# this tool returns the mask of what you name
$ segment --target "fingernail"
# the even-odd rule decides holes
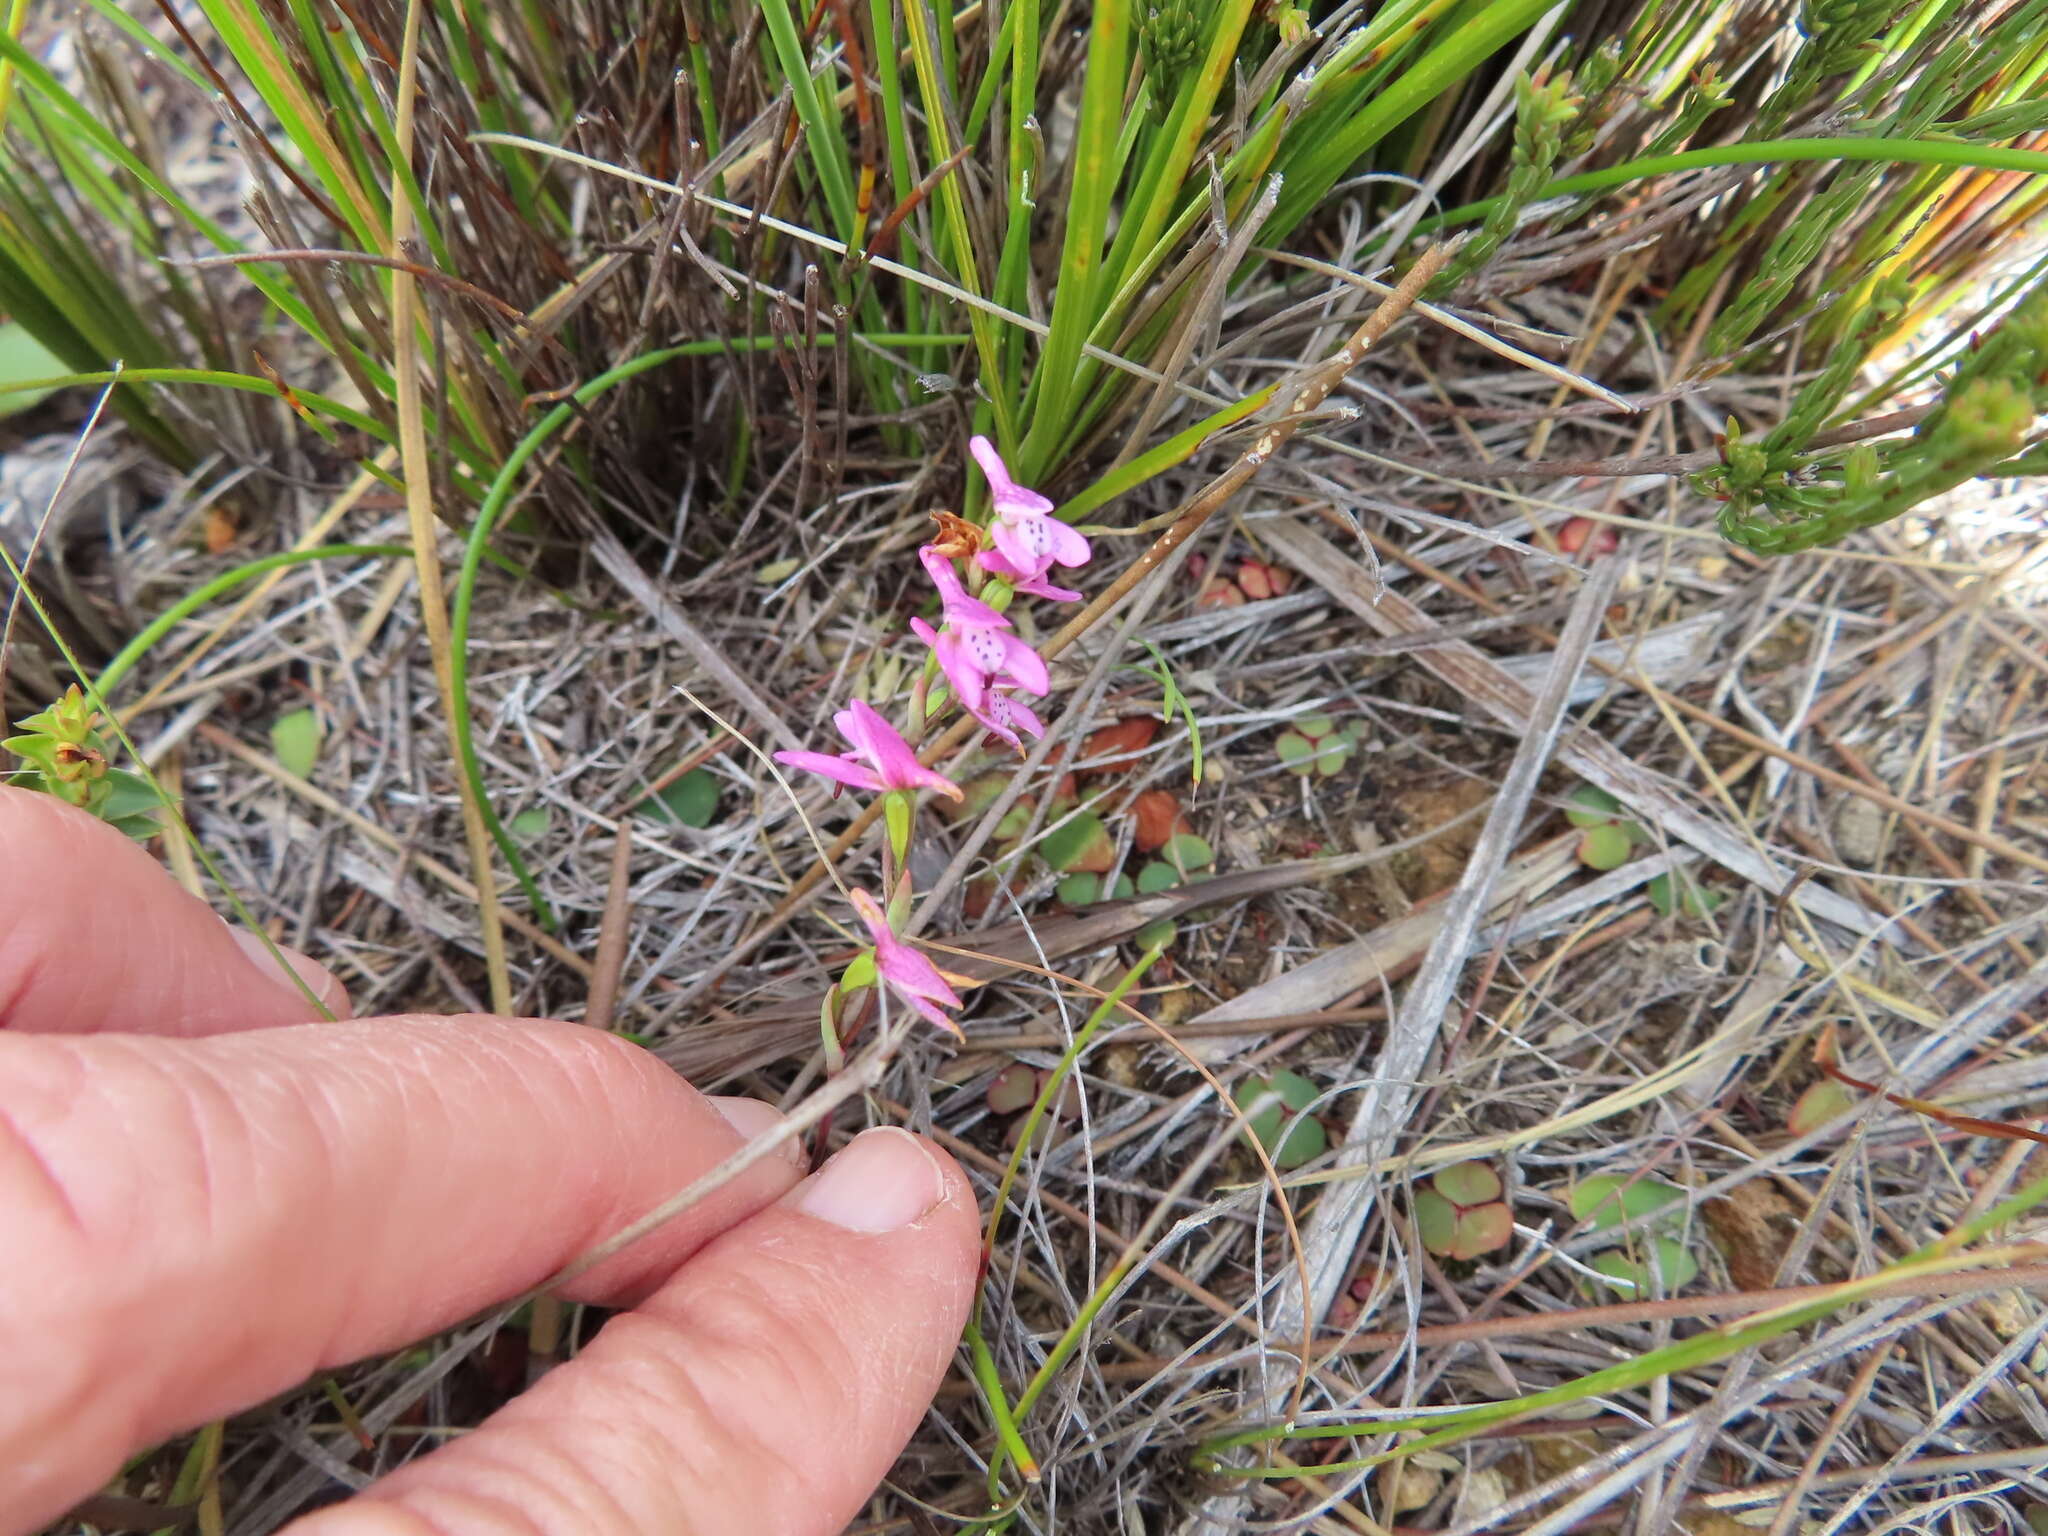
[[[305,956],[306,970],[302,971],[292,964],[293,951],[280,945],[275,953],[262,936],[243,928],[235,927],[230,930],[234,941],[251,963],[269,980],[303,998],[306,985],[310,985],[317,996],[324,990],[317,981],[308,978],[307,971],[319,974],[315,963]]]
[[[707,1101],[744,1140],[749,1141],[773,1133],[785,1125],[787,1118],[770,1104],[743,1096],[707,1096]],[[778,1144],[774,1153],[800,1168],[806,1160],[799,1136],[791,1136]]]
[[[942,1199],[945,1187],[940,1167],[916,1136],[890,1126],[867,1131],[856,1138],[798,1189],[796,1207],[808,1215],[852,1231],[871,1234],[893,1231],[913,1223]]]

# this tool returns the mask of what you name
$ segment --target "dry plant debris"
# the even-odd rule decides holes
[[[1444,310],[1411,306],[1300,419],[1269,409],[1089,515],[1100,570],[1144,577],[1055,658],[1046,736],[991,798],[921,827],[918,924],[969,988],[960,1047],[913,1035],[833,1131],[890,1119],[930,1128],[993,1191],[1030,1102],[1151,924],[1173,923],[1170,948],[1081,1058],[1049,1132],[1029,1142],[991,1260],[984,1330],[1014,1392],[1084,1320],[1086,1334],[1022,1427],[1040,1469],[1013,1529],[1197,1531],[1203,1510],[1250,1529],[1373,1531],[2020,1529],[2048,1504],[2048,1256],[2037,1217],[2004,1229],[2005,1268],[1906,1276],[1780,1337],[1373,1468],[1347,1465],[1414,1437],[1413,1411],[1532,1397],[1898,1263],[2044,1175],[2039,1153],[1861,1093],[1816,1096],[1823,1032],[1856,1076],[1983,1121],[2026,1120],[2048,1091],[2039,1038],[2048,985],[2048,561],[2037,491],[1979,479],[1836,548],[1767,560],[1725,543],[1689,475],[1716,461],[1729,415],[1770,424],[1797,381],[1760,365],[1704,371],[1666,350],[1648,268],[1627,244],[1695,212],[1703,190],[1681,181],[1646,195],[1619,227],[1531,228]],[[804,347],[675,373],[659,395],[594,410],[540,456],[506,569],[483,569],[469,644],[469,709],[483,775],[553,920],[503,880],[512,1007],[580,1018],[598,972],[608,1018],[705,1087],[793,1101],[816,1084],[818,998],[857,940],[793,894],[851,812],[813,783],[786,785],[680,689],[708,700],[761,750],[823,744],[845,699],[900,700],[915,683],[916,542],[967,499],[965,392],[933,379],[891,425],[942,423],[945,452],[909,453],[858,416],[814,288],[784,262],[776,323]],[[175,626],[118,701],[228,879],[280,939],[321,955],[368,1013],[489,1005],[457,778],[408,567],[369,555],[285,566]],[[377,1447],[363,1453],[315,1393],[229,1427],[230,1532],[254,1532],[480,1414],[508,1388],[516,1330],[481,1325],[341,1379]],[[91,436],[48,570],[87,629],[157,612],[217,568],[204,539],[218,477],[149,487],[113,472],[131,438]],[[1188,326],[1174,376],[1220,402],[1306,381],[1383,300],[1342,275],[1371,269],[1359,208],[1320,225],[1311,269],[1271,269]],[[984,1516],[993,1425],[964,1378],[940,1400],[863,1536]],[[268,417],[229,452],[264,474],[279,529],[402,545],[398,498],[332,459],[265,451]],[[1241,1085],[1283,1071],[1314,1086],[1333,1149],[1275,1189],[1223,1105]],[[779,467],[739,486],[686,430],[727,389],[780,405]],[[1513,1220],[1505,1242],[1428,1243],[1417,1210],[1449,1168],[1490,1169]],[[1193,1448],[1222,1432],[1279,1422],[1359,1431],[1263,1446],[1264,1479],[1195,1476]],[[1088,814],[1104,833],[1096,895],[1134,878],[1130,900],[1061,900],[1060,818]],[[1613,797],[1636,828],[1610,869],[1589,867],[1567,812],[1586,783]],[[1161,554],[1158,540],[1282,419],[1299,429]],[[1141,870],[1183,836],[1210,851],[1214,880],[1143,889]],[[476,285],[538,303],[515,251],[479,239]],[[278,761],[273,730],[310,709],[320,728],[309,764]],[[710,214],[677,206],[662,260],[710,236]],[[689,775],[709,776],[687,826],[651,802]],[[947,770],[963,786],[1012,760],[966,742]],[[1623,1217],[1577,1214],[1572,1193],[1599,1179]],[[588,150],[630,162],[624,124],[604,119]],[[913,377],[908,347],[874,342],[873,366]],[[571,460],[614,454],[612,483],[577,479]],[[622,218],[609,248],[643,252],[646,227]],[[594,175],[587,194],[610,220],[627,201]],[[59,675],[40,659],[8,680],[33,692]]]

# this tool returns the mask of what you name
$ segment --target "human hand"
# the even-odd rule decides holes
[[[415,1017],[309,1024],[306,998],[123,835],[49,797],[0,787],[0,1489],[0,1533],[33,1530],[105,1484],[129,1452],[289,1389],[314,1373],[405,1345],[538,1283],[778,1122],[768,1105],[703,1097],[638,1048],[580,1025],[474,1017]],[[979,1231],[970,1189],[949,1157],[901,1131],[868,1131],[807,1180],[792,1157],[770,1156],[568,1288],[570,1298],[625,1307],[584,1350],[472,1432],[289,1529],[292,1536],[612,1536],[656,1532],[830,1536],[855,1514],[913,1430],[952,1358],[975,1278]],[[323,969],[293,958],[339,1016],[347,1000]]]

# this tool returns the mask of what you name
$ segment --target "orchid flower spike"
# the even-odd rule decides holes
[[[1078,600],[1082,594],[1052,585],[1044,578],[1053,563],[1076,568],[1091,558],[1089,541],[1072,527],[1049,515],[1055,506],[1047,497],[1015,483],[994,445],[984,435],[971,438],[969,448],[990,483],[996,516],[990,530],[996,548],[982,551],[978,558],[982,568],[1012,583],[1017,590],[1062,601]]]
[[[958,802],[964,797],[959,787],[939,773],[920,764],[913,749],[891,725],[867,703],[857,699],[834,716],[834,723],[852,750],[836,755],[805,751],[785,751],[774,754],[776,762],[817,774],[838,784],[879,792],[928,789]]]
[[[864,889],[850,891],[850,900],[873,940],[877,974],[903,1002],[938,1027],[957,1037],[964,1038],[958,1025],[943,1009],[962,1007],[962,1002],[930,960],[899,938],[889,926],[885,914],[873,896]]]

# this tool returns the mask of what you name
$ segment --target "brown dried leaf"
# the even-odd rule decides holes
[[[1125,717],[1092,733],[1083,745],[1081,759],[1091,773],[1125,772],[1139,760],[1139,754],[1152,742],[1160,726],[1159,718],[1149,715],[1134,715]]]
[[[1164,846],[1177,832],[1191,830],[1182,812],[1180,800],[1170,791],[1156,788],[1142,792],[1131,806],[1135,827],[1134,844],[1142,852],[1153,852]]]

